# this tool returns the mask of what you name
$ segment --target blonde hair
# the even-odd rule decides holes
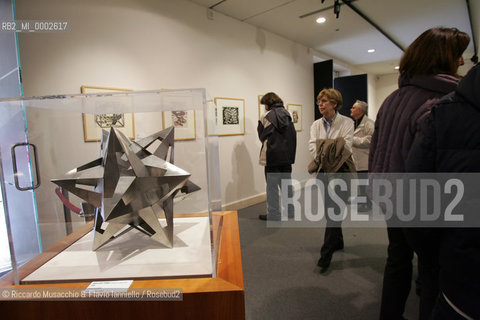
[[[325,96],[329,99],[336,103],[335,111],[337,111],[342,107],[343,99],[341,94],[338,90],[331,88],[325,88],[318,94],[317,99],[321,97]]]

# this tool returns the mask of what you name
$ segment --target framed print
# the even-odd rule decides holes
[[[287,104],[287,110],[290,112],[296,131],[302,131],[302,105],[294,104]]]
[[[84,138],[84,142],[95,142],[101,140],[102,129],[107,129],[113,126],[121,131],[132,140],[135,139],[134,113],[102,114],[88,114],[82,113],[83,120]],[[81,85],[81,93],[102,93],[112,91],[133,91],[130,89],[94,86],[89,86]]]
[[[261,118],[261,116],[267,112],[266,107],[265,105],[261,104],[261,100],[263,97],[263,95],[258,95],[258,105],[259,121]]]
[[[245,134],[245,99],[226,98],[220,97],[215,97],[214,101],[216,106],[216,131],[218,135],[241,135]]]
[[[176,110],[174,111],[167,111],[163,112],[163,128],[174,126],[175,129],[174,134],[174,141],[183,140],[196,140],[196,129],[195,114],[195,110]]]

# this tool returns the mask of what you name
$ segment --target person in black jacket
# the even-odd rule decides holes
[[[478,179],[480,169],[480,65],[476,64],[460,82],[457,89],[440,100],[422,124],[421,132],[414,142],[406,162],[406,169],[410,172],[455,172],[468,173],[469,179]],[[435,279],[440,289],[440,293],[429,319],[480,319],[480,229],[463,224],[461,228],[454,227],[446,228],[413,228],[405,230],[407,239],[417,253],[418,257],[428,261],[431,266],[437,265],[439,276]],[[466,206],[467,210],[462,210],[465,220],[474,218],[478,220],[480,213],[477,206]],[[478,188],[465,188],[465,194],[463,198],[478,201]],[[465,177],[464,173],[457,177]]]
[[[421,123],[432,107],[440,98],[456,89],[459,80],[457,76],[458,67],[463,63],[462,55],[471,38],[467,34],[456,29],[439,27],[427,30],[414,40],[405,51],[400,61],[399,88],[386,98],[378,112],[370,147],[368,168],[370,180],[389,176],[393,173],[405,173],[405,162]],[[406,303],[411,287],[413,250],[405,238],[402,228],[398,227],[400,210],[396,210],[398,206],[393,206],[394,210],[390,210],[380,203],[383,214],[393,216],[387,220],[388,247],[382,289],[382,295],[380,307],[380,320],[399,320],[404,319],[403,315]],[[422,289],[420,295],[426,297],[420,302],[420,320],[426,319],[435,301],[435,296],[431,300],[425,296],[428,292]],[[420,282],[422,285],[423,264],[419,259],[418,264]]]
[[[258,135],[262,145],[260,155],[259,163],[265,167],[267,203],[267,214],[258,215],[260,220],[274,220],[279,221],[281,217],[279,197],[279,188],[281,188],[281,179],[291,179],[292,165],[295,161],[296,145],[296,133],[292,119],[289,113],[284,107],[283,102],[279,96],[273,92],[269,92],[264,95],[261,100],[261,104],[265,104],[267,112],[263,115],[259,121],[257,129]],[[288,208],[288,216],[293,217],[293,208]],[[290,186],[287,194],[291,195],[292,191]]]

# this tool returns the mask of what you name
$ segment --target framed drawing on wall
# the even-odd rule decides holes
[[[214,100],[216,107],[216,131],[218,135],[241,135],[245,134],[245,99],[226,98],[220,97],[215,97]]]
[[[287,104],[287,110],[290,112],[295,128],[296,131],[302,131],[302,105],[294,104]]]
[[[83,120],[84,140],[86,142],[96,142],[101,140],[102,129],[108,130],[112,126],[118,129],[132,140],[135,139],[135,134],[134,113],[123,113],[101,114],[87,114],[83,113],[82,116]],[[94,86],[89,86],[81,85],[81,93],[102,93],[112,91],[132,91],[131,89],[117,88]]]
[[[195,114],[195,110],[176,110],[174,111],[167,111],[163,112],[163,128],[174,126],[175,129],[174,134],[174,140],[196,140],[196,129]]]
[[[266,107],[265,105],[261,104],[261,100],[263,97],[263,95],[258,95],[258,105],[259,121],[261,118],[261,116],[267,112]]]

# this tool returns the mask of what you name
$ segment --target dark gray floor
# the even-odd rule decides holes
[[[258,220],[258,214],[265,213],[266,204],[263,203],[239,210],[239,224],[245,289],[246,319],[359,319],[378,320],[383,272],[386,257],[387,237],[385,228],[343,228],[345,246],[344,250],[335,253],[329,271],[321,275],[316,264],[323,239],[324,228],[267,228],[265,221]],[[412,282],[412,289],[406,308],[405,316],[409,319],[417,319],[418,299],[414,293],[414,286]]]

